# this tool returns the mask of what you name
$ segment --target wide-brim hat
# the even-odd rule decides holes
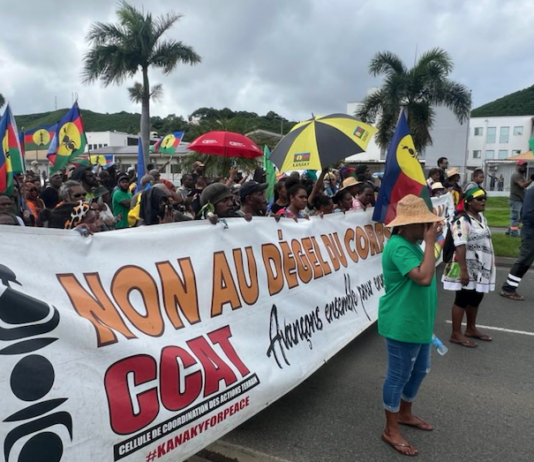
[[[421,198],[411,194],[401,199],[397,204],[396,213],[396,217],[391,222],[387,223],[387,227],[394,227],[412,224],[429,223],[442,222],[443,218],[436,215],[430,211],[425,201]]]
[[[363,182],[358,181],[353,177],[348,177],[343,181],[341,190],[347,189],[348,188],[354,186],[360,185]]]
[[[233,198],[233,194],[229,187],[221,183],[214,183],[204,188],[200,196],[200,202],[202,207],[209,203],[215,205],[222,200],[229,198]]]
[[[455,175],[459,175],[460,173],[459,169],[455,167],[452,168],[447,170],[446,172],[447,178],[449,178]]]
[[[434,182],[431,187],[433,189],[431,190],[440,189],[445,189],[442,183],[440,182]]]

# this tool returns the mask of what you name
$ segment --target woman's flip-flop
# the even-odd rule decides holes
[[[464,341],[454,340],[456,339],[450,339],[449,341],[450,343],[457,344],[463,346],[467,348],[476,348],[478,345],[475,343],[468,340]]]
[[[466,337],[473,338],[481,341],[490,342],[492,341],[492,338],[489,336],[484,334],[479,336],[473,335],[469,335],[465,334]]]
[[[433,426],[419,417],[415,416],[413,417],[418,420],[416,421],[418,422],[401,422],[399,419],[398,423],[402,425],[413,427],[424,431],[433,431]]]
[[[403,455],[405,455],[411,457],[415,456],[418,454],[418,450],[414,448],[411,444],[400,443],[396,443],[386,438],[383,433],[381,437],[383,441],[389,445],[398,452]],[[415,451],[413,454],[411,453],[404,452],[405,449],[411,449]]]

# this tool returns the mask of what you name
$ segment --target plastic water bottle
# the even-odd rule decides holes
[[[443,344],[439,338],[438,338],[433,334],[432,338],[432,342],[437,351],[440,355],[444,355],[448,352],[448,348]]]

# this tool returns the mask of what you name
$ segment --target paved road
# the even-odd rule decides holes
[[[450,351],[446,356],[433,355],[432,370],[422,387],[415,409],[420,415],[433,423],[436,429],[431,434],[407,428],[405,434],[420,449],[418,461],[500,461],[529,462],[534,460],[534,336],[508,332],[487,330],[495,340],[491,343],[481,343],[476,350],[448,344]],[[364,462],[407,461],[406,457],[397,454],[380,440],[383,423],[381,393],[386,359],[383,339],[378,336],[375,327],[371,327],[295,390],[226,436],[225,441],[295,462]],[[486,297],[482,304],[479,319],[480,324],[513,330],[534,332],[534,271],[524,278],[521,290],[530,301],[521,303],[507,300],[494,293]],[[453,294],[441,291],[435,334],[443,340],[448,339],[450,328],[448,322]],[[498,281],[504,281],[507,269],[498,268]]]

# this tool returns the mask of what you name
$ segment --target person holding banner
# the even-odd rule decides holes
[[[412,414],[412,404],[415,399],[420,386],[430,369],[430,358],[435,316],[437,305],[437,291],[435,273],[435,258],[434,245],[442,230],[442,218],[430,212],[423,198],[410,194],[400,200],[397,205],[396,217],[386,225],[393,228],[392,235],[383,252],[382,261],[385,291],[379,302],[378,327],[379,332],[386,340],[388,361],[386,377],[383,388],[383,401],[386,417],[386,424],[381,439],[403,455],[414,456],[419,452],[401,434],[399,424],[406,425],[425,431],[433,431],[432,425]],[[424,253],[418,242],[423,239],[425,243]]]

